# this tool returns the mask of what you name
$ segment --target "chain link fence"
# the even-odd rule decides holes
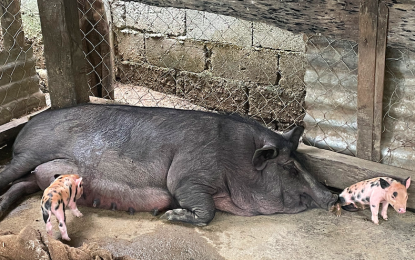
[[[297,35],[260,23],[246,21],[231,17],[206,12],[173,8],[160,8],[136,2],[112,1],[110,6],[115,48],[115,63],[114,100],[134,105],[170,106],[177,108],[203,109],[248,115],[260,121],[272,129],[283,131],[301,123],[305,114],[304,105],[305,90],[304,77],[305,69],[304,42],[301,35]]]
[[[352,41],[331,39],[323,36],[315,36],[307,39],[307,48],[306,52],[307,62],[307,67],[306,74],[304,79],[307,86],[307,94],[306,98],[307,110],[307,114],[304,120],[306,124],[306,131],[303,139],[306,144],[334,151],[356,156],[357,128],[357,72],[358,56],[357,43]]]
[[[22,15],[20,1],[14,0],[5,0],[0,3],[1,20],[0,63],[0,124],[4,124],[14,119],[40,109],[46,106],[46,102],[44,94],[39,89],[39,80],[37,76],[35,68],[36,64],[36,59],[33,55],[32,41],[25,37],[24,32],[26,29],[30,32],[30,26],[25,27],[22,21]],[[29,23],[24,24],[29,26]]]
[[[88,67],[87,73],[91,96],[139,106],[160,106],[187,109],[207,110],[240,114],[250,116],[276,131],[285,131],[296,125],[306,125],[306,130],[303,140],[306,144],[355,156],[357,139],[357,81],[358,47],[356,42],[325,37],[297,35],[269,25],[206,12],[185,9],[156,7],[129,1],[77,0],[83,48]],[[413,110],[415,55],[410,50],[388,48],[386,64],[381,163],[415,169],[412,158],[414,153],[413,136],[415,132]],[[26,34],[25,48],[18,44],[19,33],[14,33],[14,46],[19,46],[19,53],[35,52],[35,58],[25,58],[23,63],[37,69],[40,75],[44,67],[40,30],[29,29],[23,21],[23,28]],[[22,0],[22,15],[36,19],[36,8],[25,9],[26,2]],[[3,22],[5,16],[3,10],[2,23],[3,37],[12,29]],[[8,79],[4,84],[11,84],[11,77],[2,72],[2,80]],[[11,13],[8,6],[2,6],[6,13]],[[7,49],[3,43],[2,53]],[[23,32],[20,26],[16,32]]]
[[[415,102],[415,53],[406,49],[388,49],[386,55],[385,85],[383,103],[383,123],[381,149],[381,163],[397,166],[410,169],[415,169],[414,163],[415,159]]]
[[[106,8],[102,0],[78,0],[79,22],[82,38],[82,46],[87,64],[87,78],[91,96],[109,99],[114,99],[114,94],[112,86],[113,76],[112,78],[113,71],[111,57],[111,46],[108,20],[106,10],[110,10],[109,6]]]

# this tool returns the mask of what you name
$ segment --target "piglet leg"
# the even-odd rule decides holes
[[[69,241],[71,240],[68,235],[67,233],[67,229],[65,221],[65,213],[62,204],[54,213],[59,223],[59,228],[62,238],[63,239]]]
[[[383,202],[382,205],[381,216],[382,216],[384,220],[388,220],[387,211],[389,204],[388,202]]]
[[[52,236],[53,234],[52,230],[51,217],[51,211],[49,210],[47,210],[42,207],[42,211],[43,219],[46,225],[46,230],[48,234]]]
[[[83,215],[78,209],[75,203],[73,207],[71,207],[71,211],[74,216],[78,217],[82,217]]]
[[[372,215],[372,221],[376,224],[378,225],[379,223],[378,217],[379,209],[379,201],[374,200],[373,197],[371,197],[370,202],[370,207]]]

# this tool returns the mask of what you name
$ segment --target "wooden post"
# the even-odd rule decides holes
[[[71,0],[38,0],[38,4],[44,44],[44,52],[47,70],[52,109],[73,106],[79,103],[85,103],[89,101],[88,88],[86,77],[86,62],[82,51],[81,38],[77,5],[77,1]]]
[[[357,157],[368,160],[379,160],[380,156],[380,142],[381,134],[382,112],[383,85],[384,75],[386,45],[387,25],[387,8],[384,4],[379,5],[378,0],[362,0],[360,6],[359,29],[359,44],[358,81],[357,122],[358,129],[357,132]]]
[[[383,96],[384,84],[385,72],[386,50],[387,41],[388,25],[388,6],[384,3],[379,3],[379,13],[377,27],[378,28],[377,32],[376,55],[376,65],[375,84],[374,107],[374,119],[373,140],[373,144],[372,161],[379,162],[381,158],[381,140],[383,116]]]

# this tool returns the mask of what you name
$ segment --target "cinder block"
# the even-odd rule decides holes
[[[136,2],[125,2],[125,8],[126,26],[141,30],[145,30],[146,32],[159,33],[166,35],[183,35],[185,32],[185,10],[173,8],[164,8],[153,6],[148,5]]]
[[[146,58],[149,63],[155,66],[193,72],[202,72],[205,67],[205,56],[204,45],[200,43],[192,41],[182,41],[178,39],[169,39],[162,37],[158,38],[145,38],[146,52]]]
[[[265,86],[257,85],[249,89],[249,115],[255,118],[259,119],[265,123],[270,124],[277,130],[285,130],[289,128],[294,124],[300,124],[305,115],[304,104],[305,91],[302,97],[295,97],[291,96],[280,86]]]
[[[283,50],[303,52],[305,51],[305,45],[302,34],[294,34],[286,30],[280,29],[280,28],[263,23],[257,22],[253,22],[253,45],[257,47],[261,47],[270,48],[278,50]]]
[[[188,100],[194,104],[213,110],[232,112],[237,112],[243,114],[247,114],[247,103],[248,99],[247,92],[247,86],[243,82],[214,77],[209,72],[197,73],[193,73],[182,71],[177,74],[177,94],[178,96]]]
[[[145,61],[145,53],[144,36],[142,33],[129,29],[125,29],[120,31],[116,32],[117,46],[116,50],[119,57],[124,61],[128,61],[141,62]]]
[[[284,92],[293,97],[300,97],[304,98],[306,86],[304,82],[304,79],[307,63],[304,53],[297,53],[281,52],[279,62],[279,70],[281,74],[281,79],[278,84],[284,89]]]
[[[252,22],[247,21],[228,16],[193,10],[186,10],[186,25],[187,31],[186,36],[193,39],[198,40],[214,41],[234,44],[243,47],[252,47]]]
[[[121,29],[125,27],[126,25],[126,20],[125,22],[126,14],[126,10],[125,6],[126,2],[117,0],[115,0],[110,2],[110,7],[112,15],[112,21],[114,26]]]
[[[130,84],[146,87],[156,91],[168,94],[175,94],[176,90],[175,71],[172,69],[167,69],[153,66],[143,63],[137,63],[124,61],[118,63],[117,70],[117,76],[120,80],[121,83]]]
[[[211,48],[212,54],[211,59],[212,69],[211,69],[214,76],[243,81],[248,81],[265,84],[276,84],[277,78],[278,52],[271,50],[262,49],[258,50],[250,48],[240,48],[228,45],[220,45],[216,44]]]
[[[290,128],[295,124],[301,124],[305,115],[304,102],[306,91],[304,82],[305,66],[306,60],[303,53],[293,53],[281,52],[279,55],[279,71],[281,78],[277,85],[262,86],[258,85],[249,89],[249,114],[257,118],[261,118],[264,122],[273,124],[277,130],[285,130]]]

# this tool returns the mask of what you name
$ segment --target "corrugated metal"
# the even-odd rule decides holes
[[[306,144],[347,154],[356,155],[357,117],[357,43],[349,41],[330,39],[322,36],[309,38],[307,42],[306,55],[308,62],[304,79],[307,86],[307,92],[305,100],[307,113],[304,119],[306,130],[303,140]]]
[[[304,143],[321,148],[356,156],[357,122],[357,44],[349,41],[328,39],[324,37],[311,37],[307,43],[306,56],[309,62],[305,75],[305,82],[307,86],[307,92],[305,100],[307,113],[304,119],[306,130],[303,139]],[[408,169],[415,171],[415,53],[408,50],[400,50],[388,48],[387,53],[384,97],[383,102],[383,127],[381,145],[382,158],[381,163]]]
[[[388,49],[386,59],[386,67],[383,113],[384,115],[381,147],[382,157],[382,163],[401,167],[415,171],[415,76],[415,53],[407,50]]]

